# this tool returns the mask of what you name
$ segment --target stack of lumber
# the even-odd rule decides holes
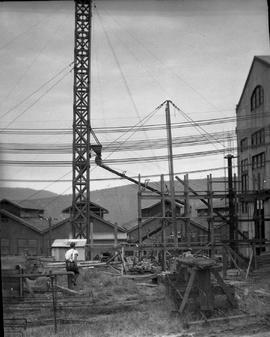
[[[97,267],[103,267],[109,265],[105,262],[95,261],[78,261],[78,267],[81,268],[85,269]],[[47,269],[52,269],[57,268],[57,269],[61,268],[65,268],[66,265],[65,262],[59,261],[61,262],[48,262],[44,267]],[[121,264],[121,262],[111,262],[111,264]]]

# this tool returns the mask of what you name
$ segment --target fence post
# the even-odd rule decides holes
[[[54,322],[54,330],[56,334],[57,332],[57,308],[56,297],[55,286],[54,277],[56,276],[52,275],[52,273],[50,270],[50,277],[52,293],[52,302],[53,306]]]

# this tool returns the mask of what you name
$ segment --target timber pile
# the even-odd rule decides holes
[[[145,259],[144,260],[139,262],[134,265],[129,267],[129,272],[132,273],[144,274],[145,273],[153,273],[153,274],[157,273],[161,271],[160,267],[156,261],[153,261]]]

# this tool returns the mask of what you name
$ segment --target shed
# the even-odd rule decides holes
[[[70,248],[70,243],[73,242],[75,243],[75,248],[78,252],[79,253],[78,258],[78,260],[85,260],[85,251],[87,239],[56,239],[52,244],[52,250],[51,248],[52,255],[55,259],[57,261],[64,261],[65,259],[65,255],[66,251]]]

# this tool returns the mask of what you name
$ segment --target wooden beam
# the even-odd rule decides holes
[[[186,290],[185,291],[183,299],[181,303],[180,310],[179,308],[179,313],[182,314],[184,310],[188,300],[191,290],[193,286],[196,274],[196,269],[193,268],[191,272],[191,273]]]

